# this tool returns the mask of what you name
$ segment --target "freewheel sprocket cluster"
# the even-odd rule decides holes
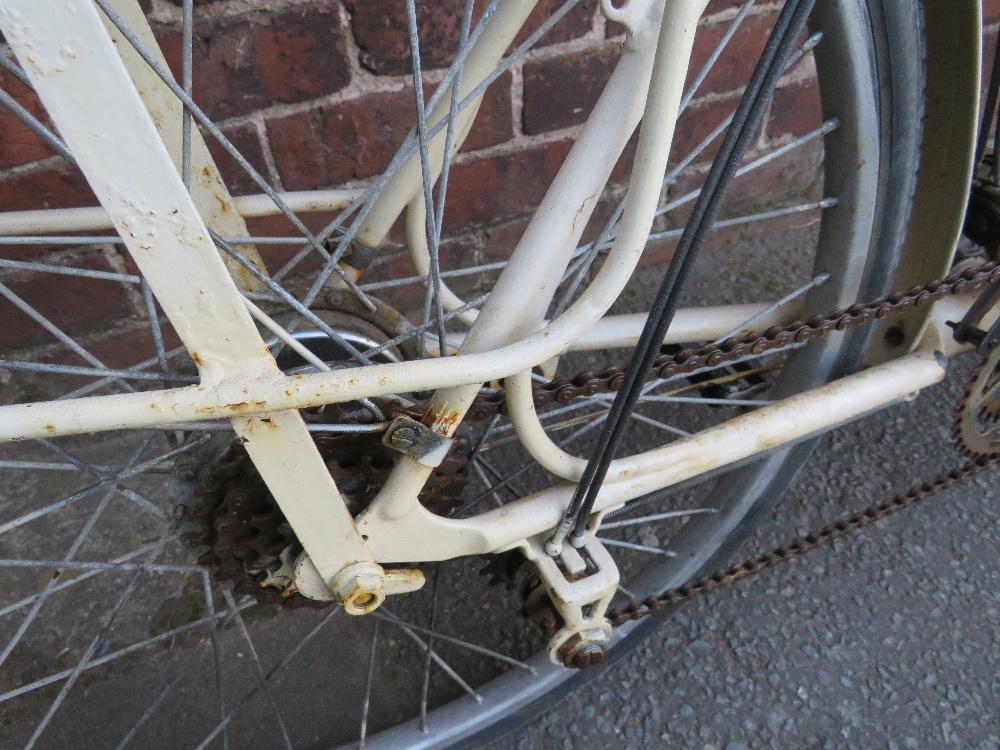
[[[288,576],[282,574],[302,550],[301,545],[240,441],[236,439],[227,445],[215,443],[216,458],[201,469],[191,507],[185,507],[183,539],[191,547],[201,552],[198,562],[210,568],[216,580],[234,582],[234,593],[251,596],[261,603],[276,604],[291,608],[328,606],[330,602],[316,601],[299,594]],[[314,440],[349,509],[355,514],[364,509],[382,488],[398,454],[380,443],[380,433],[320,434]],[[468,483],[467,471],[468,462],[458,442],[452,453],[434,472],[419,496],[420,502],[433,513],[447,514],[461,502],[462,491]]]

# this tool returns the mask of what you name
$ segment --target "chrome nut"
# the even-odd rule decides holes
[[[356,563],[340,571],[333,579],[330,588],[347,613],[353,615],[365,615],[377,609],[385,599],[384,582],[384,573],[379,565],[371,563]]]

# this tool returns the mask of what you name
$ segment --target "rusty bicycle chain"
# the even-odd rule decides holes
[[[606,616],[614,627],[649,616],[667,607],[680,605],[727,587],[739,581],[754,577],[766,570],[795,559],[830,542],[850,534],[898,512],[911,507],[969,477],[1000,464],[1000,455],[977,457],[964,464],[850,516],[813,531],[785,545],[780,546],[739,563],[639,601],[633,601],[623,607],[608,611]]]
[[[685,349],[673,354],[661,354],[655,361],[647,377],[664,379],[692,373],[703,368],[712,368],[748,357],[758,356],[796,344],[803,344],[834,331],[842,331],[916,307],[922,307],[946,296],[974,291],[1000,279],[1000,263],[992,262],[963,270],[902,292],[893,292],[870,302],[855,304],[849,307],[782,326],[774,326],[761,333],[751,333],[727,339],[719,344],[695,349]],[[612,366],[600,372],[582,372],[570,378],[557,378],[545,383],[534,383],[533,395],[536,408],[555,403],[565,404],[581,397],[616,391],[624,380],[624,367]],[[480,393],[466,417],[472,420],[488,419],[504,409],[507,396],[502,389]]]

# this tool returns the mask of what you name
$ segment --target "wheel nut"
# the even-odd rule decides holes
[[[589,644],[576,652],[573,656],[571,667],[578,669],[585,669],[600,663],[604,657],[604,648],[596,644]]]
[[[355,615],[367,614],[375,610],[385,600],[384,585],[384,575],[379,566],[367,563],[357,563],[344,569],[334,578],[331,589],[348,614]]]

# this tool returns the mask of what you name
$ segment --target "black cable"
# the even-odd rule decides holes
[[[549,552],[557,554],[568,530],[575,523],[571,543],[580,547],[585,537],[586,525],[598,493],[628,425],[628,419],[639,399],[646,375],[659,351],[660,345],[676,311],[681,290],[691,270],[695,258],[713,224],[729,186],[757,129],[794,45],[805,26],[815,0],[788,0],[782,10],[752,76],[658,291],[623,382],[612,405],[597,451],[588,462],[571,502],[549,546]]]
[[[976,148],[975,162],[977,166],[982,163],[990,133],[996,120],[998,99],[1000,95],[1000,39],[998,39],[995,51],[986,101],[983,110],[983,117]],[[993,181],[997,182],[998,169],[997,160],[997,154],[1000,147],[998,140],[1000,133],[995,133],[994,138],[994,164],[992,170]]]

